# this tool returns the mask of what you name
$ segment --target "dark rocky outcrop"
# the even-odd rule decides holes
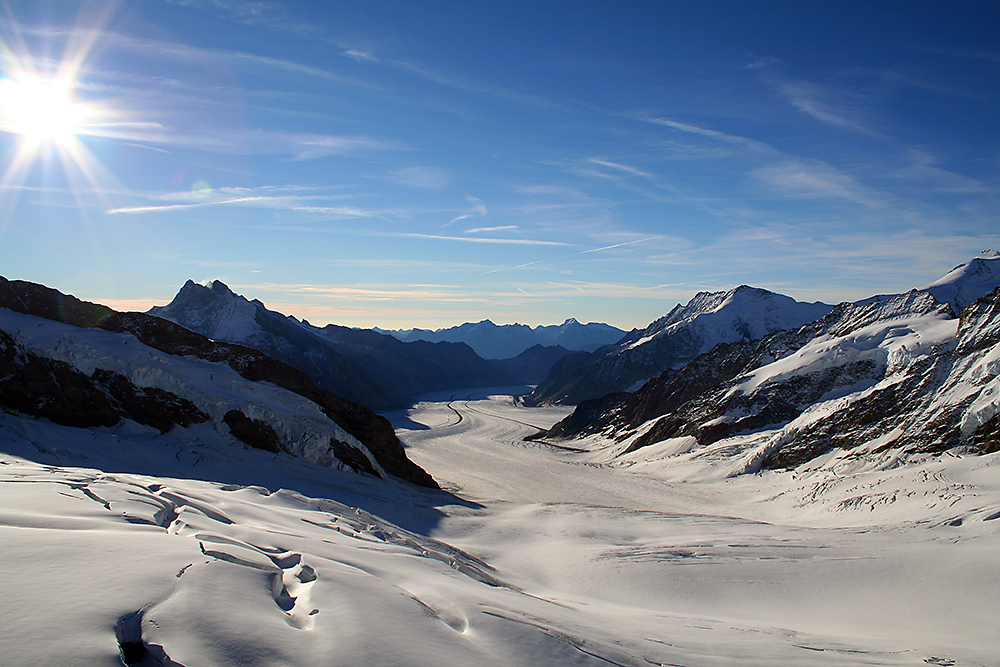
[[[197,357],[211,362],[224,363],[248,380],[269,382],[315,402],[332,421],[356,438],[367,448],[386,472],[417,485],[437,488],[437,484],[429,474],[407,458],[405,451],[388,420],[364,406],[321,390],[302,372],[255,349],[236,344],[214,341],[170,321],[143,313],[115,311],[107,307],[80,300],[47,287],[23,281],[10,281],[0,276],[0,306],[21,313],[78,326],[99,328],[110,332],[131,334],[144,344],[168,354]],[[50,391],[55,387],[66,386],[62,391],[83,391],[71,379],[48,386]],[[73,402],[83,406],[87,400],[73,398]]]
[[[48,420],[61,425],[85,428],[114,426],[124,418],[168,432],[174,425],[186,426],[207,421],[210,417],[201,411],[191,402],[168,391],[156,388],[139,388],[123,376],[100,368],[89,376],[61,361],[42,357],[20,348],[8,334],[0,330],[0,410]]]
[[[241,411],[233,409],[228,411],[224,416],[223,420],[228,426],[233,436],[251,447],[275,453],[279,453],[282,449],[278,446],[279,438],[273,427],[265,421],[251,418],[247,416]]]
[[[360,450],[353,446],[335,439],[331,439],[331,446],[334,456],[339,460],[344,463],[357,472],[371,475],[378,478],[382,477],[375,469],[366,455]]]

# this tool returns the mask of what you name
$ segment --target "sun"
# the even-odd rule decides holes
[[[22,135],[32,144],[44,144],[49,143],[64,147],[71,143],[86,119],[86,107],[73,99],[71,83],[64,80],[46,80],[37,76],[27,76],[19,79],[7,78],[0,79],[0,130]]]
[[[47,196],[72,195],[81,210],[96,201],[105,208],[110,207],[108,193],[115,189],[115,181],[85,143],[89,137],[100,137],[118,118],[113,107],[77,96],[77,92],[88,90],[82,78],[87,72],[85,65],[115,7],[110,4],[95,16],[93,29],[81,28],[70,34],[63,46],[63,56],[56,61],[32,53],[16,20],[0,21],[0,233],[12,214],[21,192],[29,186],[39,188]],[[42,45],[47,54],[56,52],[58,44],[48,42]],[[89,22],[81,19],[80,27]]]

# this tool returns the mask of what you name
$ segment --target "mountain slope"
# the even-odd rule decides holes
[[[535,345],[512,358],[491,360],[507,374],[517,379],[519,383],[533,385],[542,381],[548,374],[554,365],[566,356],[573,353],[561,346],[549,346]]]
[[[251,446],[274,452],[282,451],[324,465],[345,465],[366,472],[388,473],[422,486],[437,487],[432,477],[408,459],[389,422],[367,408],[319,389],[304,374],[249,347],[214,341],[161,318],[141,313],[120,313],[101,305],[85,302],[40,285],[0,278],[0,385],[0,408],[76,427],[113,426],[125,418],[168,432],[176,425],[183,427],[209,422],[224,439],[231,436]]]
[[[488,319],[477,323],[467,323],[454,327],[432,331],[423,329],[402,330],[385,332],[405,341],[423,340],[434,342],[461,342],[470,346],[482,357],[488,359],[506,359],[515,357],[535,345],[549,346],[560,346],[572,351],[594,351],[599,347],[619,341],[626,332],[603,323],[582,324],[572,317],[559,325],[538,326],[533,328],[522,324],[496,325]]]
[[[918,291],[864,304],[843,303],[827,316],[795,330],[778,332],[757,341],[720,345],[681,369],[670,369],[633,394],[617,394],[581,404],[575,413],[552,428],[545,437],[559,439],[592,438],[603,459],[622,461],[652,460],[723,466],[728,475],[768,468],[795,467],[835,450],[860,456],[891,457],[940,452],[960,446],[979,453],[997,451],[1000,428],[1000,293],[999,289],[964,309],[960,320],[928,293]]]
[[[588,357],[578,355],[557,366],[527,399],[527,405],[571,404],[610,393],[628,390],[672,367],[682,365],[718,344],[755,339],[775,331],[799,326],[829,312],[833,307],[819,303],[802,303],[786,296],[747,286],[741,286],[727,292],[699,293],[684,306],[678,305],[669,313],[642,330],[635,330],[613,345],[603,347]]]
[[[513,384],[514,380],[462,344],[404,343],[392,337],[368,330],[358,330],[332,325],[320,328],[267,309],[259,300],[251,301],[235,293],[219,280],[204,286],[188,280],[168,306],[150,308],[149,313],[167,319],[211,338],[244,344],[259,350],[304,372],[323,389],[377,409],[406,406],[419,394],[454,388]]]

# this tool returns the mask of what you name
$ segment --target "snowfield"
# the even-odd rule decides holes
[[[503,389],[434,396],[408,410],[389,414],[411,458],[440,481],[443,492],[327,468],[285,455],[220,444],[211,423],[161,432],[126,421],[111,429],[81,430],[0,413],[0,615],[0,654],[4,665],[364,665],[995,665],[1000,654],[1000,454],[917,458],[864,464],[832,453],[794,471],[728,477],[713,473],[705,451],[694,468],[676,459],[690,443],[670,441],[644,448],[613,464],[581,440],[573,450],[521,440],[567,415],[568,408],[524,408]]]

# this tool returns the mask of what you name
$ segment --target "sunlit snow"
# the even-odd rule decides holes
[[[141,640],[164,665],[663,665],[958,664],[989,664],[1000,648],[994,626],[1000,595],[995,556],[1000,546],[1000,455],[931,459],[841,476],[835,462],[819,461],[813,471],[770,473],[714,482],[668,481],[651,470],[594,465],[589,454],[524,443],[522,437],[565,416],[562,408],[525,409],[501,392],[442,396],[391,416],[413,459],[437,477],[445,493],[323,468],[284,455],[198,444],[198,426],[161,434],[134,424],[94,433],[0,414],[0,540],[4,554],[2,643],[7,664],[120,665],[119,645]]]

